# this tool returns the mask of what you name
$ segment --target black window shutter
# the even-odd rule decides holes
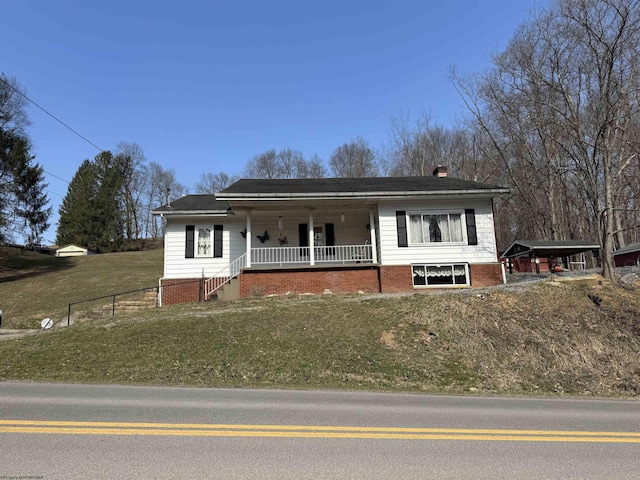
[[[465,209],[466,225],[467,231],[468,245],[478,245],[476,224],[475,215],[475,209]]]
[[[302,247],[306,247],[309,245],[308,238],[308,231],[307,224],[299,224],[299,246]]]
[[[195,225],[186,225],[186,241],[185,258],[194,258],[194,243],[195,229]]]
[[[326,223],[325,225],[326,241],[326,245],[329,246],[333,246],[335,245],[335,241],[334,224],[332,223]]]
[[[299,224],[299,247],[309,247],[308,236],[308,224]],[[301,257],[308,255],[308,252],[301,248],[299,251]]]
[[[407,233],[406,220],[406,211],[396,211],[397,235],[398,247],[408,247]]]
[[[327,223],[325,224],[326,246],[335,246],[335,238],[334,223]],[[330,248],[332,249],[327,249],[327,255],[335,255],[335,248]]]
[[[214,225],[214,257],[219,258],[223,256],[223,225]]]

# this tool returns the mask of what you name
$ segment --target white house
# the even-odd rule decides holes
[[[432,177],[402,177],[303,179],[242,179],[216,195],[189,195],[153,211],[166,220],[163,287],[163,304],[206,299],[216,295],[238,297],[283,293],[403,292],[432,288],[449,288],[478,287],[502,283],[503,274],[496,247],[492,205],[492,198],[510,191],[505,188],[447,177],[445,167],[438,167]]]

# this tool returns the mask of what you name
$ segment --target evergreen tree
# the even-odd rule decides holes
[[[59,219],[56,243],[61,246],[73,243],[92,249],[96,248],[96,243],[92,237],[93,228],[90,224],[93,203],[96,195],[96,173],[95,165],[86,158],[80,166],[69,184],[68,190],[59,209]]]
[[[33,162],[35,157],[31,153],[28,138],[14,131],[0,129],[0,242],[5,242],[13,238],[13,234],[22,234],[31,242],[39,243],[41,233],[49,227],[48,222],[51,212],[51,208],[47,208],[48,199],[43,189],[47,186],[44,182],[43,170],[38,164]]]
[[[115,251],[120,249],[124,242],[124,223],[122,186],[124,180],[122,163],[108,151],[95,156],[94,161],[86,160],[82,163],[72,180],[59,211],[60,217],[57,234],[57,243],[61,245],[75,243],[100,252]]]
[[[26,237],[28,243],[41,243],[41,234],[50,227],[48,221],[51,214],[52,208],[47,206],[49,202],[48,196],[43,191],[49,185],[44,183],[43,170],[38,164],[27,168],[18,185],[17,196],[19,201],[19,205],[16,212],[19,217],[23,218],[27,228]]]

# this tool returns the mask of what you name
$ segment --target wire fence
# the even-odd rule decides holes
[[[93,320],[117,314],[115,313],[125,312],[147,308],[154,308],[160,306],[160,287],[156,286],[101,296],[70,303],[68,305],[67,325],[71,325],[72,320],[75,324],[81,321]]]
[[[151,308],[156,308],[162,305],[163,298],[169,300],[173,297],[184,295],[184,290],[188,289],[189,301],[204,301],[204,279],[197,279],[168,283],[158,286],[142,288],[125,292],[120,292],[69,303],[68,306],[67,325],[98,319],[122,313]]]

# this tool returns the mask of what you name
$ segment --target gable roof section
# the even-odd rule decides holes
[[[153,215],[232,215],[231,201],[238,200],[260,201],[269,200],[303,200],[318,199],[389,198],[448,195],[477,195],[485,197],[492,197],[509,192],[508,188],[488,185],[476,182],[447,177],[422,176],[416,177],[332,178],[306,179],[241,179],[215,195],[188,195],[173,201],[169,204],[153,210]]]
[[[494,196],[509,192],[509,188],[487,185],[481,183],[448,177],[442,178],[431,176],[419,177],[391,177],[345,178],[291,179],[241,179],[217,194],[217,198],[225,200],[241,200],[332,198],[383,197],[416,196],[450,194],[480,194],[488,196]]]
[[[223,215],[229,213],[230,205],[227,201],[221,201],[217,199],[215,195],[210,195],[199,194],[195,195],[188,195],[173,201],[168,205],[163,206],[156,209],[151,212],[155,215],[163,214],[164,215],[181,215],[218,214]]]
[[[627,253],[631,253],[635,252],[640,251],[640,243],[632,243],[613,252],[613,255],[619,255]]]
[[[550,257],[569,256],[593,250],[599,249],[600,245],[595,243],[577,240],[561,241],[516,240],[502,255],[503,258],[512,258],[524,256]]]

